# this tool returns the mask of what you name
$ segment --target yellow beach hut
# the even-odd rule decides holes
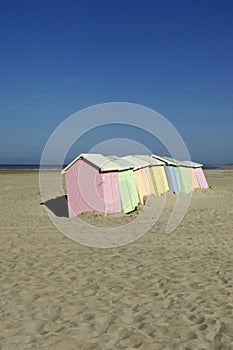
[[[152,156],[146,155],[136,155],[134,156],[145,161],[149,163],[149,169],[154,188],[155,194],[158,196],[162,195],[161,194],[169,191],[169,188],[167,179],[166,174],[164,168],[164,162],[160,160],[150,157]]]

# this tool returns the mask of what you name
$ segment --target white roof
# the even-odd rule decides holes
[[[118,159],[114,159],[113,162],[117,164],[121,167],[121,170],[127,170],[132,169],[130,170],[134,169],[134,164],[132,162],[128,162],[127,160],[120,158],[116,158]]]
[[[191,161],[181,161],[179,162],[183,164],[182,165],[189,167],[197,168],[199,167],[203,167],[203,164],[198,163]]]
[[[159,155],[152,154],[151,157],[159,160],[167,164],[168,165],[172,165],[177,166],[177,163],[174,162],[170,160],[165,157],[157,156]]]
[[[102,172],[111,171],[118,171],[122,170],[121,166],[108,159],[108,158],[100,154],[81,154],[76,158],[68,165],[62,170],[62,174],[64,174],[74,163],[80,159],[84,159],[88,161],[90,163],[94,165],[99,168]]]
[[[187,167],[193,167],[198,168],[196,167],[201,167],[204,165],[190,161],[182,161],[170,158],[168,157],[164,157],[167,159],[175,162],[177,165]]]
[[[149,162],[151,166],[152,165],[164,165],[164,162],[155,158],[152,157],[148,155],[133,155],[136,157],[145,161]]]
[[[137,157],[132,155],[128,155],[128,156],[121,157],[121,159],[126,160],[128,162],[132,163],[134,166],[134,170],[135,170],[145,167],[149,166],[150,164],[149,162],[142,159],[137,158]]]
[[[176,166],[179,166],[183,164],[179,163],[181,162],[175,159],[170,157],[164,156],[163,158],[166,160],[173,162]]]

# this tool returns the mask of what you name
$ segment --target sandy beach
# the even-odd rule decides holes
[[[233,349],[233,205],[233,169],[212,169],[204,171],[211,189],[203,191],[198,190],[193,194],[190,207],[183,221],[172,234],[165,234],[165,227],[175,199],[175,195],[169,195],[164,209],[158,221],[148,233],[138,240],[128,245],[110,249],[91,248],[74,242],[66,237],[53,226],[41,202],[37,171],[0,171],[0,227],[1,253],[0,288],[1,296],[0,319],[0,350],[32,349],[53,350],[106,350],[129,349],[148,350],[169,349],[174,350]],[[90,216],[84,219],[99,225],[112,225],[123,220],[132,220],[136,214],[125,217],[112,217]]]

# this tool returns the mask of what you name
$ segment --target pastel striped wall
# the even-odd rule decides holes
[[[188,168],[190,172],[192,184],[193,191],[194,190],[198,188],[200,188],[196,174],[194,168]]]
[[[164,165],[164,169],[166,174],[167,179],[169,188],[170,191],[176,193],[174,194],[179,194],[181,190],[180,185],[179,175],[178,172],[177,167],[170,165]]]
[[[181,191],[181,187],[180,180],[177,167],[173,166],[169,167],[172,169],[174,179],[175,185],[177,189],[177,193],[180,193]]]
[[[181,190],[181,192],[185,193],[189,193],[192,192],[192,186],[191,175],[189,169],[187,167],[179,166],[177,168],[178,170],[180,182]]]
[[[103,197],[105,206],[105,214],[110,213],[116,212],[120,212],[121,210],[121,204],[119,188],[119,184],[118,173],[116,172],[107,172],[101,174],[102,178],[103,193]]]
[[[147,186],[147,194],[148,196],[153,194],[154,195],[155,195],[155,191],[152,178],[150,170],[151,167],[146,167],[142,169],[142,171],[145,177]]]
[[[105,208],[103,196],[102,178],[97,168],[92,166],[84,160],[79,160],[69,168],[65,174],[66,185],[68,201],[69,216],[73,217],[85,212],[96,211],[103,213],[105,212]]]
[[[134,170],[134,175],[137,187],[138,194],[140,202],[141,203],[145,202],[144,201],[144,197],[147,196],[148,196],[149,189],[148,188],[148,182],[146,176],[142,169],[136,169],[138,170]]]
[[[139,202],[139,200],[135,178],[133,172],[133,170],[125,170],[127,171],[122,171],[118,173],[119,181],[119,186],[121,202],[121,206],[122,210],[124,213],[128,213],[134,210],[137,206]]]
[[[199,185],[201,189],[206,189],[208,188],[208,184],[206,179],[202,168],[196,168],[194,169],[196,174]]]
[[[85,212],[89,212],[96,211],[105,214],[108,212],[121,212],[121,203],[119,191],[119,187],[118,172],[100,173],[97,167],[93,166],[84,159],[80,159],[75,163],[66,171],[65,175],[68,203],[69,216],[73,217]]]
[[[170,190],[169,189],[167,178],[166,175],[164,168],[164,166],[152,166],[151,169],[152,176],[153,178],[153,182],[155,187],[155,191],[158,196]]]
[[[161,179],[163,184],[164,192],[168,192],[169,190],[168,182],[167,179],[165,171],[164,166],[161,166],[160,169],[160,173]]]

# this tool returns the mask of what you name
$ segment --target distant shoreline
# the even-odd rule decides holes
[[[203,166],[204,171],[206,168],[206,170],[217,169],[224,169],[222,170],[227,169],[233,169],[233,164],[228,164],[224,165],[219,165],[207,166]]]

